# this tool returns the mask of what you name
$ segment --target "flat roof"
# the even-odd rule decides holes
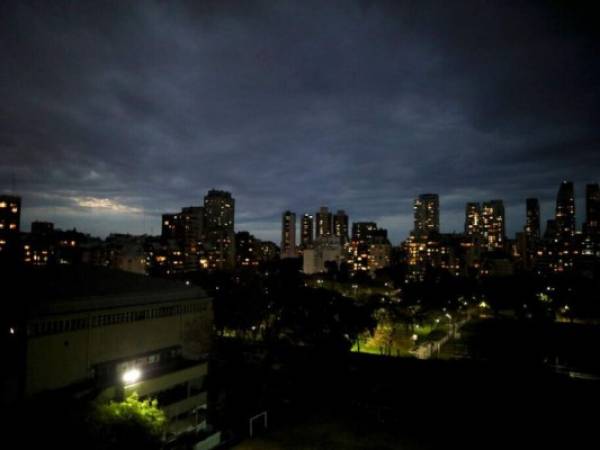
[[[210,300],[205,291],[198,286],[188,286],[184,282],[150,277],[118,270],[82,265],[80,266],[61,266],[37,268],[25,268],[16,272],[3,283],[2,290],[9,295],[4,298],[19,309],[24,309],[28,316],[73,313],[95,310],[138,306],[187,300]]]

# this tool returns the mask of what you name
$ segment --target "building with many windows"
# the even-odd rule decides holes
[[[14,252],[18,250],[18,245],[20,229],[21,205],[21,198],[17,196],[7,195],[0,195],[0,252]]]
[[[282,216],[282,226],[281,249],[281,258],[293,258],[297,256],[296,245],[296,214],[289,211],[285,211]]]
[[[585,229],[586,233],[596,236],[600,233],[600,186],[596,183],[586,185],[586,216]]]
[[[505,212],[504,205],[502,200],[491,200],[482,204],[481,219],[481,227],[482,243],[485,248],[490,251],[497,250],[504,250],[506,241],[505,224]]]
[[[414,201],[414,233],[417,238],[429,235],[433,233],[439,233],[440,229],[439,214],[439,198],[438,194],[422,194]]]
[[[115,399],[134,391],[142,398],[156,398],[169,419],[169,437],[175,437],[183,433],[198,433],[198,440],[206,429],[208,356],[210,351],[213,319],[211,299],[199,288],[176,282],[107,269],[79,267],[28,270],[23,279],[29,280],[29,287],[16,286],[14,301],[24,303],[27,308],[14,310],[11,327],[21,350],[23,365],[16,371],[20,396],[25,398],[49,392],[81,398],[104,400]]]
[[[212,189],[208,192],[204,199],[204,225],[205,233],[204,246],[208,268],[213,269],[230,269],[234,267],[235,263],[235,243],[234,224],[235,200],[229,192]]]
[[[390,261],[391,247],[387,237],[387,230],[378,228],[376,223],[372,222],[355,222],[352,226],[352,238],[347,249],[348,253],[348,260],[351,270],[355,272],[368,271],[372,273],[379,269],[389,266]]]
[[[301,223],[300,245],[303,250],[312,246],[314,239],[314,229],[313,225],[314,223],[312,215],[305,213],[302,218]]]
[[[470,202],[466,204],[465,215],[465,225],[464,234],[473,241],[477,241],[480,239],[481,235],[482,220],[481,219],[481,207],[479,203],[474,202]]]
[[[322,237],[332,236],[333,230],[332,215],[328,208],[323,206],[319,210],[315,215],[315,226],[316,230],[315,239]]]
[[[260,252],[260,241],[255,238],[255,236],[246,231],[241,231],[236,234],[235,242],[236,244],[236,261],[237,267],[251,268],[259,265],[261,257]]]
[[[574,186],[572,182],[568,181],[563,181],[560,186],[557,194],[556,205],[556,213],[555,218],[559,235],[564,238],[572,238],[575,234],[576,230],[575,207],[575,203]]]
[[[336,214],[333,217],[333,234],[340,239],[342,245],[346,244],[349,239],[349,220],[348,216],[344,210],[338,210]]]
[[[539,202],[537,198],[526,198],[526,222],[525,226],[524,231],[527,237],[535,241],[540,238],[540,209]]]

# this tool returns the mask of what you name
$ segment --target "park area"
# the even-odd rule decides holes
[[[575,379],[565,374],[559,374],[543,365],[529,364],[524,361],[451,359],[422,360],[418,359],[354,353],[343,359],[287,353],[287,361],[278,358],[276,370],[261,370],[257,382],[264,380],[263,388],[251,390],[264,392],[259,410],[269,411],[269,429],[258,431],[253,438],[247,437],[248,424],[247,419],[255,410],[240,422],[240,440],[232,447],[238,450],[273,450],[277,449],[308,450],[367,449],[378,450],[399,449],[478,448],[539,448],[559,443],[568,448],[578,448],[596,436],[595,416],[582,407],[582,403],[597,404],[600,394],[597,381]],[[249,370],[237,371],[237,378],[247,379],[252,374]],[[240,393],[250,393],[249,388]]]

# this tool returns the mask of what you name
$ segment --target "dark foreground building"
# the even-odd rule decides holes
[[[112,270],[86,267],[57,268],[34,268],[14,276],[9,298],[10,311],[7,317],[10,339],[5,342],[15,362],[9,377],[3,380],[3,403],[12,403],[51,393],[59,393],[67,398],[83,398],[105,401],[120,398],[135,391],[142,398],[154,397],[169,419],[167,441],[185,433],[203,432],[199,440],[207,439],[207,390],[206,385],[213,319],[211,299],[199,288],[180,283]],[[209,436],[218,442],[218,433]]]

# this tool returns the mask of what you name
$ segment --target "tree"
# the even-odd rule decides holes
[[[92,438],[90,443],[93,448],[99,450],[130,450],[134,448],[142,448],[146,450],[161,449],[161,439],[166,426],[167,420],[163,411],[158,408],[156,400],[147,400],[140,401],[137,394],[133,393],[123,401],[106,403],[96,405],[89,419],[90,430]]]
[[[272,337],[282,339],[295,345],[308,346],[325,350],[348,351],[362,332],[373,329],[375,324],[367,309],[353,300],[333,291],[322,289],[301,288],[289,292],[275,307],[278,320],[272,324]]]

